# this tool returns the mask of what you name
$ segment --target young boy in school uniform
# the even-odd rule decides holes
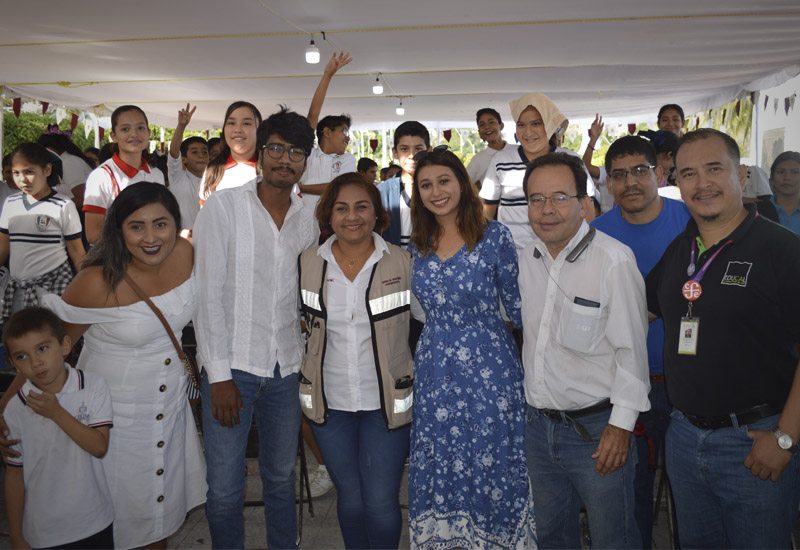
[[[9,361],[27,379],[21,389],[9,402],[4,413],[10,432],[9,439],[18,441],[13,449],[20,456],[7,458],[5,486],[11,548],[113,548],[113,506],[100,458],[106,454],[112,420],[111,398],[106,382],[102,377],[73,368],[63,362],[71,347],[70,338],[64,332],[59,318],[47,308],[33,307],[21,310],[10,317],[4,327],[2,340]]]

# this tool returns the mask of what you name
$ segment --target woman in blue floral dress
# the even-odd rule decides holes
[[[418,155],[410,210],[414,229],[409,250],[412,255],[412,288],[425,310],[426,322],[415,354],[415,398],[412,428],[409,483],[411,548],[531,548],[536,546],[533,514],[524,451],[524,417],[523,372],[515,343],[500,313],[500,298],[514,326],[521,325],[517,257],[510,231],[498,222],[484,220],[481,203],[460,160],[448,151],[435,151]]]

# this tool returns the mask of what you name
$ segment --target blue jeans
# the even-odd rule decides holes
[[[800,458],[796,454],[782,473],[778,482],[760,479],[744,466],[744,461],[751,449],[753,441],[747,435],[748,430],[771,430],[777,425],[778,415],[762,419],[749,425],[711,430],[703,430],[692,425],[679,410],[674,410],[666,438],[666,460],[677,511],[677,520],[681,545],[686,548],[790,548],[790,536],[797,516],[800,497]]]
[[[206,509],[212,540],[212,547],[216,549],[240,549],[244,547],[244,518],[242,509],[245,486],[245,452],[252,419],[254,414],[259,435],[259,470],[263,486],[262,497],[265,505],[266,537],[267,546],[272,550],[296,548],[297,527],[295,509],[295,481],[294,466],[297,454],[301,418],[298,373],[282,378],[276,365],[273,378],[260,377],[243,371],[232,370],[232,378],[240,393],[243,407],[239,413],[240,423],[232,428],[223,427],[212,415],[211,386],[204,370],[202,379],[203,422],[208,488]]]
[[[651,451],[648,442],[652,443],[653,449],[654,465],[658,463],[660,452],[670,420],[671,406],[667,399],[665,382],[650,381],[651,388],[648,396],[651,404],[651,410],[639,414],[638,421],[644,425],[647,433],[647,438],[643,435],[635,438],[636,442],[638,461],[635,476],[635,515],[640,533],[642,537],[642,547],[648,549],[652,547],[652,535],[654,502],[653,498],[656,473],[655,469],[650,470],[650,461]]]
[[[379,549],[398,548],[402,523],[399,501],[399,492],[405,461],[409,448],[410,425],[389,433],[381,410],[352,412],[330,410],[326,424],[322,426],[311,424],[314,435],[337,491],[337,510],[339,523],[346,549]]]
[[[565,420],[555,421],[548,418],[538,409],[528,406],[525,438],[528,469],[533,495],[538,543],[541,548],[581,548],[581,536],[579,514],[582,501],[587,511],[593,548],[639,548],[641,540],[634,516],[634,480],[636,457],[633,434],[631,437],[631,447],[626,464],[613,472],[602,476],[595,471],[597,461],[591,458],[610,417],[610,410],[577,419],[592,437],[592,441],[586,443],[572,424]]]

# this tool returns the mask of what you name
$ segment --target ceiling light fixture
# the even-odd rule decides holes
[[[315,64],[319,63],[320,59],[320,55],[319,50],[315,44],[314,39],[312,33],[310,44],[305,52],[305,57],[306,63],[311,64]]]
[[[375,83],[372,88],[372,90],[373,94],[377,95],[381,95],[382,94],[384,90],[383,86],[380,81],[380,73],[378,73]]]
[[[401,116],[405,114],[405,110],[402,103],[402,99],[401,97],[399,105],[396,109],[396,114],[399,116]]]

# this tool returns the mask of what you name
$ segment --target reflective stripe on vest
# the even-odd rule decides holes
[[[320,305],[319,294],[305,289],[301,289],[301,295],[304,305],[308,307],[317,311],[320,311]]]
[[[406,290],[369,300],[369,304],[372,315],[375,316],[406,306],[410,305],[410,290]]]

